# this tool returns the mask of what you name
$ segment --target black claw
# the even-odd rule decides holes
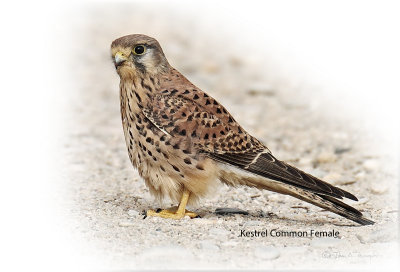
[[[145,215],[144,215],[143,219],[146,219],[147,218],[147,214]]]
[[[201,218],[201,216],[199,215],[196,216],[196,217],[193,218]]]
[[[160,213],[162,210],[163,209],[159,208],[156,210],[156,213]]]

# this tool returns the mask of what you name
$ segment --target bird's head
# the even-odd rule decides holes
[[[141,77],[145,74],[152,76],[165,72],[169,69],[169,65],[160,45],[155,39],[141,34],[134,34],[121,37],[113,41],[111,45],[111,52],[113,61],[117,71],[121,78],[131,77],[132,80],[136,77]]]

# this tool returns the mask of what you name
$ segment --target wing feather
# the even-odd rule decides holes
[[[158,128],[173,138],[181,139],[190,137],[190,142],[197,151],[220,162],[232,165],[260,176],[304,189],[316,193],[341,199],[345,197],[354,200],[358,199],[350,193],[338,188],[275,158],[263,144],[249,134],[235,122],[232,116],[220,105],[208,95],[198,90],[191,91],[171,89],[163,91],[163,93],[154,97],[151,103],[144,113],[149,120]]]

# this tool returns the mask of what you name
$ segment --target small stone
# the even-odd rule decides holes
[[[266,83],[260,82],[252,82],[248,91],[246,92],[251,96],[274,96],[275,94],[275,92],[271,86]]]
[[[376,230],[369,233],[360,233],[356,235],[360,242],[364,244],[375,243],[386,243],[397,240],[397,231],[395,226],[390,226],[388,225]]]
[[[139,215],[139,212],[135,210],[132,210],[132,209],[128,211],[128,215],[132,217],[135,217]]]
[[[368,243],[367,239],[367,235],[365,234],[356,234],[356,236],[362,244],[364,244]]]
[[[366,177],[366,173],[363,171],[359,172],[353,177],[357,180],[361,180],[365,178]]]
[[[334,153],[338,155],[341,154],[351,151],[351,148],[347,147],[336,147]]]
[[[317,160],[318,163],[328,163],[336,161],[337,156],[332,152],[330,151],[323,151],[318,155]]]
[[[215,62],[208,60],[210,61],[208,61],[204,63],[203,62],[203,67],[204,71],[206,71],[208,73],[217,73],[220,67]]]
[[[357,202],[354,202],[354,205],[358,205],[366,203],[370,200],[369,199],[368,197],[359,197]]]
[[[342,180],[342,176],[338,173],[332,172],[330,173],[329,173],[322,178],[325,181],[329,183],[337,184]]]
[[[343,177],[341,174],[337,173],[331,172],[323,178],[323,180],[333,184],[334,185],[347,185],[352,184],[356,182],[355,178]]]
[[[254,254],[256,257],[257,258],[267,260],[272,260],[276,259],[280,257],[280,253],[278,249],[272,246],[263,246],[261,247],[257,247],[254,252]]]
[[[259,95],[268,96],[274,96],[275,94],[275,92],[267,89],[256,89],[252,88],[247,91],[247,93],[251,96],[261,96]]]
[[[381,183],[373,183],[370,188],[372,193],[377,194],[383,194],[388,191],[388,187],[389,188],[387,184]]]
[[[240,209],[232,208],[217,208],[215,211],[216,214],[222,215],[235,214],[240,214],[246,215],[250,214],[246,211]]]
[[[325,237],[321,238],[313,238],[310,244],[310,246],[318,248],[335,247],[342,243],[342,240],[337,238],[328,237]]]
[[[347,133],[343,132],[336,132],[332,135],[335,139],[339,139],[343,141],[347,140],[349,137],[349,135]]]
[[[380,166],[377,160],[373,159],[369,159],[364,161],[363,166],[366,170],[371,172],[376,171],[378,170]]]
[[[307,166],[311,166],[313,162],[312,158],[308,157],[303,157],[299,160],[298,164],[303,167]]]

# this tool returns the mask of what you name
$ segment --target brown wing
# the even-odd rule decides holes
[[[196,149],[203,152],[221,154],[226,152],[243,153],[251,150],[256,153],[265,150],[266,147],[256,139],[243,130],[243,129],[224,108],[206,94],[200,91],[171,89],[162,91],[162,93],[153,97],[151,104],[146,107],[143,111],[147,118],[156,126],[174,138],[180,138],[189,140]]]
[[[217,161],[235,166],[244,170],[261,176],[305,189],[323,195],[332,196],[341,199],[345,197],[356,200],[355,196],[345,191],[331,185],[284,162],[277,160],[264,145],[245,131],[233,118],[226,109],[215,100],[202,91],[195,89],[165,89],[158,95],[154,97],[151,104],[144,113],[157,127],[174,138],[187,139],[197,151],[203,153]]]

